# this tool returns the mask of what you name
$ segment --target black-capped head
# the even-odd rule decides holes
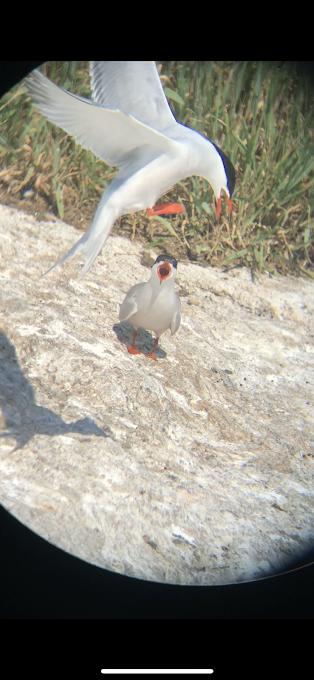
[[[226,182],[229,193],[229,197],[231,198],[235,187],[236,180],[236,176],[235,169],[232,163],[227,155],[213,142],[211,142],[216,149],[220,156],[222,160],[226,176]]]
[[[163,253],[158,256],[155,263],[165,262],[169,262],[176,270],[177,268],[177,262],[176,258],[173,257],[167,253]]]
[[[154,265],[152,269],[152,274],[153,278],[156,274],[161,285],[165,280],[174,279],[177,271],[177,260],[173,257],[167,253],[163,253],[158,256]]]

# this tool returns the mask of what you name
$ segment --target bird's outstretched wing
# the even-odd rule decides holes
[[[91,80],[93,96],[96,102],[107,108],[116,108],[133,116],[150,127],[160,131],[176,122],[168,103],[159,77],[155,61],[91,61]]]
[[[73,136],[79,144],[92,151],[108,164],[122,167],[127,164],[143,151],[144,155],[148,147],[152,156],[167,152],[177,152],[177,142],[158,131],[138,120],[131,115],[115,108],[105,108],[91,100],[80,97],[60,88],[43,75],[40,71],[36,70],[26,80],[26,86],[37,108],[51,121]]]

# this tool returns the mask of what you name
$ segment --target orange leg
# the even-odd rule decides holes
[[[180,213],[184,211],[184,206],[183,208],[182,204],[176,203],[169,203],[171,204],[167,204],[157,205],[152,208],[147,210],[149,216],[159,215],[164,214],[171,214]]]
[[[133,338],[133,345],[131,346],[127,346],[128,352],[132,354],[138,354],[142,353],[140,351],[136,349],[135,345],[136,341],[137,331],[138,330],[134,329]]]
[[[156,362],[157,360],[157,359],[155,355],[155,350],[157,346],[159,338],[157,337],[155,341],[153,349],[151,353],[144,355],[150,358],[153,358]]]

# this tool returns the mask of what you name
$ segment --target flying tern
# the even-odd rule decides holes
[[[178,329],[181,321],[180,306],[180,299],[175,290],[174,282],[177,269],[177,260],[166,253],[158,256],[152,270],[150,278],[147,282],[135,284],[131,288],[120,306],[119,317],[120,321],[128,321],[134,326],[133,345],[126,347],[131,354],[140,354],[136,347],[137,328],[141,327],[154,332],[156,337],[152,353],[145,355],[156,360],[155,352],[160,335],[170,328],[172,336]]]
[[[93,100],[80,97],[57,86],[36,69],[26,79],[27,89],[39,111],[73,137],[81,146],[91,150],[108,164],[119,167],[119,172],[104,192],[91,225],[80,239],[49,271],[84,248],[86,259],[82,274],[86,273],[101,250],[116,219],[123,215],[148,209],[150,215],[183,211],[181,204],[155,206],[156,201],[177,182],[192,175],[203,177],[210,183],[217,201],[216,215],[219,219],[223,191],[226,196],[230,216],[232,208],[231,198],[235,183],[235,170],[230,160],[218,146],[196,131],[177,122],[169,106],[154,61],[91,61],[91,84]]]

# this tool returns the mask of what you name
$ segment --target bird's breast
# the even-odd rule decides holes
[[[159,335],[167,330],[170,326],[177,307],[176,294],[173,287],[171,291],[168,286],[163,285],[167,282],[158,283],[153,286],[148,285],[139,291],[137,298],[137,311],[129,320],[133,325],[153,331]]]

